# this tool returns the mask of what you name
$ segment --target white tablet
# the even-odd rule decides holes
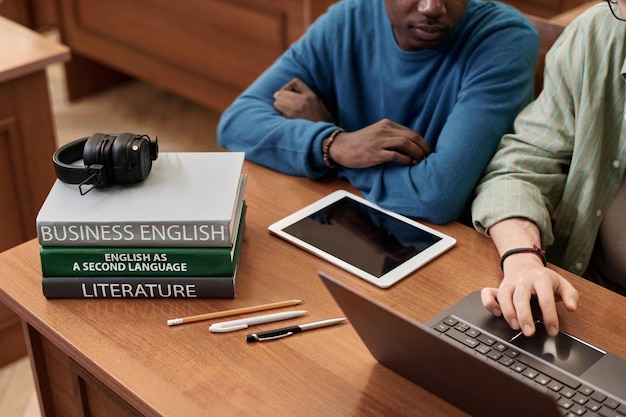
[[[269,226],[270,232],[330,262],[379,287],[387,288],[452,247],[457,243],[455,239],[401,215],[385,210],[362,198],[343,190],[339,190],[292,214]]]

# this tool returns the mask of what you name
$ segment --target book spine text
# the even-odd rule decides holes
[[[186,246],[228,246],[232,244],[231,235],[228,222],[201,223],[158,223],[149,224],[137,223],[123,224],[75,223],[70,224],[62,223],[37,222],[37,236],[41,246],[153,246],[169,247]]]
[[[48,277],[77,276],[224,276],[232,275],[235,267],[233,248],[176,248],[106,247],[41,247],[40,254],[43,276]]]
[[[96,299],[100,298],[109,299],[120,298],[124,299],[135,298],[235,298],[236,280],[235,276],[229,277],[177,277],[154,279],[145,279],[121,277],[101,277],[95,278],[73,277],[44,277],[42,283],[44,296],[49,299],[57,298]]]

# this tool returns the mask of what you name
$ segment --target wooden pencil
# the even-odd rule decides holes
[[[225,317],[234,315],[250,313],[279,308],[297,305],[302,303],[304,300],[288,300],[286,301],[277,302],[266,304],[246,307],[216,312],[197,315],[179,318],[171,319],[167,321],[168,326],[174,326],[189,323]]]

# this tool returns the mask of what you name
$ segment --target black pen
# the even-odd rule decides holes
[[[335,318],[304,324],[272,330],[247,335],[245,340],[249,343],[259,341],[263,341],[276,339],[292,335],[304,331],[338,324],[345,321],[347,318]]]

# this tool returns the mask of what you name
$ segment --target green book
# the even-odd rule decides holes
[[[238,226],[235,245],[231,247],[131,247],[44,246],[40,248],[40,254],[43,277],[109,277],[113,276],[134,277],[180,277],[233,276],[236,266],[236,261],[243,242],[246,206],[244,202]]]
[[[124,277],[118,276],[96,277],[42,277],[42,290],[45,297],[49,299],[61,298],[66,299],[72,299],[151,298],[155,299],[172,298],[234,298],[236,293],[239,265],[242,252],[238,251],[235,260],[235,269],[233,274],[228,276],[180,277]]]

